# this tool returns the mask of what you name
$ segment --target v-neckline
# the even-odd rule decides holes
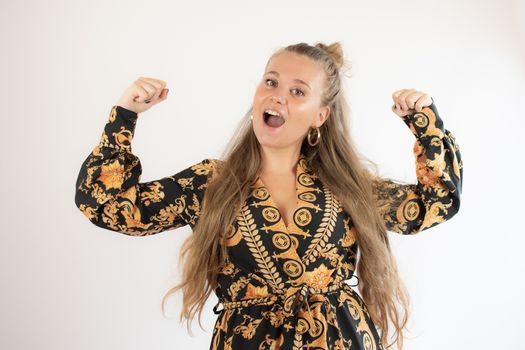
[[[272,206],[276,209],[279,214],[279,220],[289,233],[291,227],[294,223],[294,217],[295,213],[299,208],[299,200],[298,177],[302,171],[301,160],[307,158],[301,153],[298,160],[296,164],[295,175],[295,193],[296,203],[294,208],[292,212],[292,217],[290,221],[286,224],[283,214],[278,207],[271,194],[268,188],[264,183],[261,177],[257,174],[256,181],[260,183],[258,184],[265,189],[268,194],[268,200]]]

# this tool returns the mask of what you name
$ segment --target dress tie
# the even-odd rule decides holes
[[[288,317],[295,316],[302,308],[306,304],[310,316],[312,316],[310,306],[308,301],[310,296],[314,294],[328,294],[351,285],[341,280],[340,282],[321,288],[310,287],[304,282],[298,286],[290,287],[283,293],[266,295],[268,296],[247,299],[243,299],[235,301],[226,301],[220,298],[213,308],[213,312],[218,315],[225,309],[242,308],[254,305],[272,305],[279,302],[282,306],[284,316]],[[220,304],[223,304],[223,309],[219,310],[217,309]],[[296,291],[289,293],[289,289],[296,289]],[[352,277],[358,277],[354,275]]]
[[[285,299],[284,306],[284,315],[287,317],[293,316],[298,314],[298,313],[302,308],[304,304],[306,304],[310,317],[313,318],[310,309],[308,300],[311,293],[307,284],[304,283],[300,285],[298,290],[287,298]]]

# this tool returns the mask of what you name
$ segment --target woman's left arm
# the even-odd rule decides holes
[[[380,213],[388,230],[403,234],[415,234],[452,218],[459,210],[462,187],[463,167],[460,150],[453,134],[445,128],[433,100],[429,95],[412,89],[400,90],[393,94],[394,104],[393,111],[403,119],[416,138],[413,150],[416,161],[416,168],[417,184],[402,184],[389,179],[377,177],[374,182],[374,189]]]

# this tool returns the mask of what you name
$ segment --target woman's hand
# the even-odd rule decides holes
[[[428,106],[432,104],[432,98],[428,94],[418,91],[414,89],[400,89],[402,90],[395,91],[392,96],[394,103],[392,107],[393,112],[402,117],[411,114],[415,112],[420,112],[422,108]]]
[[[144,77],[140,77],[132,83],[124,92],[116,104],[117,105],[137,113],[137,114],[145,111],[160,102],[164,101],[167,97],[169,89],[165,89],[166,82],[162,80]]]

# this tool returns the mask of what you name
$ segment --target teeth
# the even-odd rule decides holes
[[[266,110],[265,112],[272,115],[282,117],[280,114],[272,110]]]

